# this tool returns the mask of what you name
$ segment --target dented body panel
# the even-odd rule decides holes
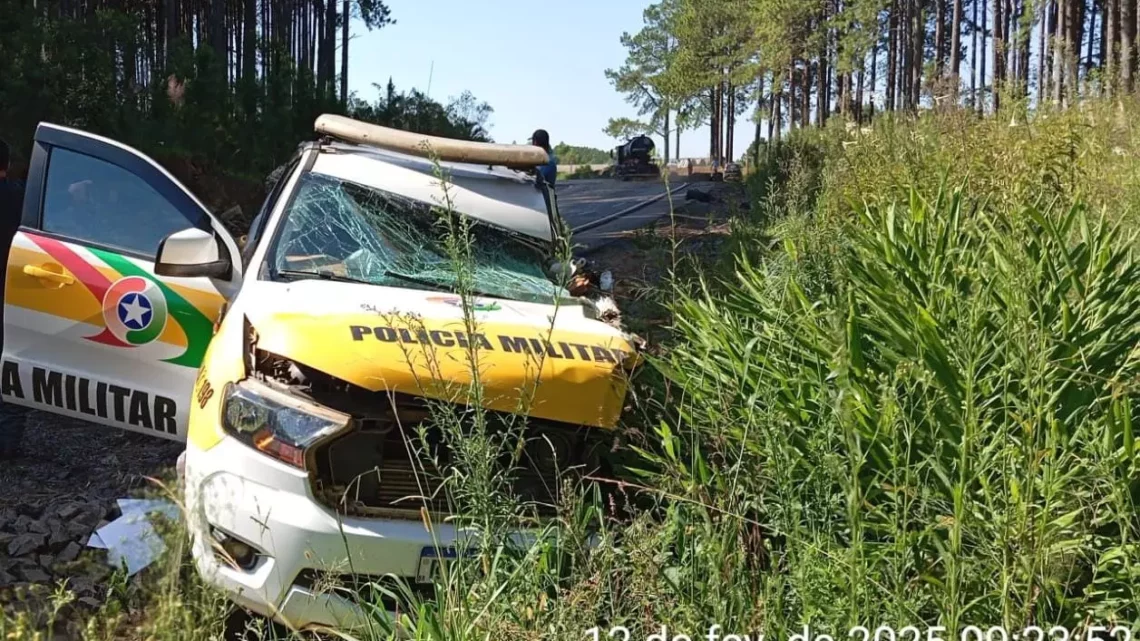
[[[188,443],[181,465],[195,563],[203,579],[253,611],[295,626],[353,626],[364,615],[349,602],[313,592],[312,572],[342,571],[349,556],[365,576],[392,575],[422,581],[436,545],[451,546],[466,535],[446,522],[448,503],[437,496],[438,480],[421,481],[451,464],[446,453],[435,451],[425,464],[408,445],[412,434],[429,435],[424,448],[439,447],[428,421],[430,407],[445,407],[465,422],[479,406],[492,429],[521,425],[523,460],[512,493],[532,505],[535,519],[551,514],[565,467],[594,471],[623,409],[630,374],[639,358],[633,339],[613,323],[614,314],[553,282],[550,250],[557,214],[553,196],[513,170],[449,163],[453,184],[445,193],[433,166],[421,158],[327,141],[302,147],[272,190],[241,251],[216,218],[158,166],[134,150],[80,132],[51,130],[37,137],[33,190],[7,269],[6,340],[0,387],[6,400]],[[103,169],[151,195],[174,229],[138,230],[162,238],[155,256],[140,246],[108,249],[99,238],[72,238],[41,223],[55,216],[75,216],[84,191],[54,180],[47,156],[75,151],[113,166]],[[428,215],[446,203],[480,231],[468,245],[491,252],[468,252],[484,293],[464,302]],[[189,247],[190,263],[166,262],[162,246]],[[59,209],[36,199],[59,192]],[[130,224],[143,227],[157,217],[147,213]]]

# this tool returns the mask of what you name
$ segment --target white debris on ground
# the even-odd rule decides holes
[[[180,518],[179,507],[170,501],[137,499],[119,499],[117,503],[122,515],[94,532],[87,543],[88,547],[106,549],[108,563],[114,568],[126,567],[127,576],[132,576],[158,559],[165,550],[165,545],[149,518],[151,514],[158,513],[173,521]]]
[[[109,594],[109,581],[115,570],[105,561],[108,551],[87,546],[94,532],[121,514],[117,498],[154,490],[154,485],[147,479],[169,477],[182,444],[39,412],[28,413],[23,456],[0,462],[0,542],[0,610],[37,613],[50,609],[50,593],[63,581],[75,598],[73,607],[88,611],[98,610]],[[0,421],[12,418],[0,415]]]

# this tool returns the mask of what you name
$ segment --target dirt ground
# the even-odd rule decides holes
[[[702,182],[689,188],[689,194],[696,192],[708,195],[708,201],[687,196],[675,201],[673,214],[651,227],[620,233],[611,241],[588,254],[588,258],[595,269],[612,271],[615,280],[614,297],[628,329],[645,338],[652,348],[666,331],[668,316],[660,298],[674,265],[682,273],[717,259],[731,231],[729,219],[732,214],[742,214],[748,210],[747,193],[742,184]]]
[[[28,412],[23,454],[15,460],[0,462],[0,565],[0,607],[7,609],[33,609],[39,595],[64,580],[77,597],[77,607],[92,609],[99,607],[106,593],[105,580],[113,573],[103,551],[86,547],[89,537],[101,525],[118,517],[116,499],[159,491],[146,477],[168,477],[183,445],[42,412]],[[0,420],[9,421],[13,418],[6,411]]]

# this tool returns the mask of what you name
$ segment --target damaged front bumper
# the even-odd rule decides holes
[[[561,488],[561,472],[575,465],[577,473],[597,472],[624,400],[626,379],[637,349],[619,338],[562,330],[544,336],[534,329],[487,321],[477,335],[428,319],[409,326],[371,314],[322,316],[280,313],[259,319],[256,331],[246,318],[223,326],[212,347],[220,354],[207,360],[195,389],[190,438],[184,461],[187,514],[196,565],[202,577],[243,607],[297,629],[320,627],[355,630],[395,604],[362,603],[355,593],[330,586],[360,587],[383,577],[395,577],[426,593],[433,589],[429,567],[439,551],[467,547],[475,535],[445,520],[451,510],[445,493],[424,479],[440,478],[439,471],[421,463],[426,459],[447,466],[446,449],[427,442],[427,456],[404,449],[425,419],[425,399],[454,404],[456,415],[466,420],[464,386],[471,383],[461,340],[486,342],[481,351],[483,406],[491,421],[510,420],[524,395],[532,402],[524,431],[537,450],[524,460],[542,463],[520,469],[511,491],[527,503],[531,519],[547,520],[558,503],[557,496],[540,491]],[[524,530],[514,542],[526,546],[536,539]],[[243,409],[233,412],[227,401],[237,398]]]
[[[425,560],[435,556],[435,551],[472,545],[475,534],[448,524],[422,519],[357,518],[340,516],[311,496],[308,473],[269,459],[229,437],[207,454],[190,446],[186,458],[188,504],[200,508],[189,511],[188,518],[197,568],[203,577],[243,607],[296,629],[324,627],[346,630],[359,629],[375,623],[376,604],[365,604],[354,590],[388,575],[401,578],[415,591],[430,592],[431,586],[423,580]],[[239,565],[220,543],[226,537],[241,542],[253,550],[253,558]],[[522,532],[515,538],[516,545],[527,546],[538,540],[532,533]],[[382,611],[393,612],[396,604],[382,603]]]

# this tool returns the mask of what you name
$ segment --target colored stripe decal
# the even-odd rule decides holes
[[[103,305],[104,299],[111,283],[102,273],[63,243],[54,239],[27,234],[27,237],[43,249],[50,256],[58,261],[66,269],[76,276],[94,297],[99,305]],[[98,335],[86,338],[92,341],[116,347],[129,347],[130,345],[118,339],[105,327]]]
[[[181,328],[186,337],[186,347],[180,356],[162,360],[171,364],[195,368],[200,366],[214,331],[213,321],[184,297],[152,274],[125,257],[115,253],[91,247],[85,248],[97,258],[124,277],[139,277],[157,286],[165,299],[169,314]],[[27,237],[77,278],[101,307],[105,307],[104,300],[113,283],[93,265],[63,242],[29,233]],[[125,342],[104,326],[98,335],[86,338],[92,341],[116,347],[135,347],[131,343]],[[145,343],[155,339],[151,337]]]
[[[187,337],[187,347],[180,356],[163,360],[172,364],[197,368],[201,363],[213,334],[213,322],[187,300],[164,283],[123,256],[94,248],[87,249],[105,263],[125,276],[138,276],[154,282],[161,290],[166,298],[170,314],[183,329]]]

